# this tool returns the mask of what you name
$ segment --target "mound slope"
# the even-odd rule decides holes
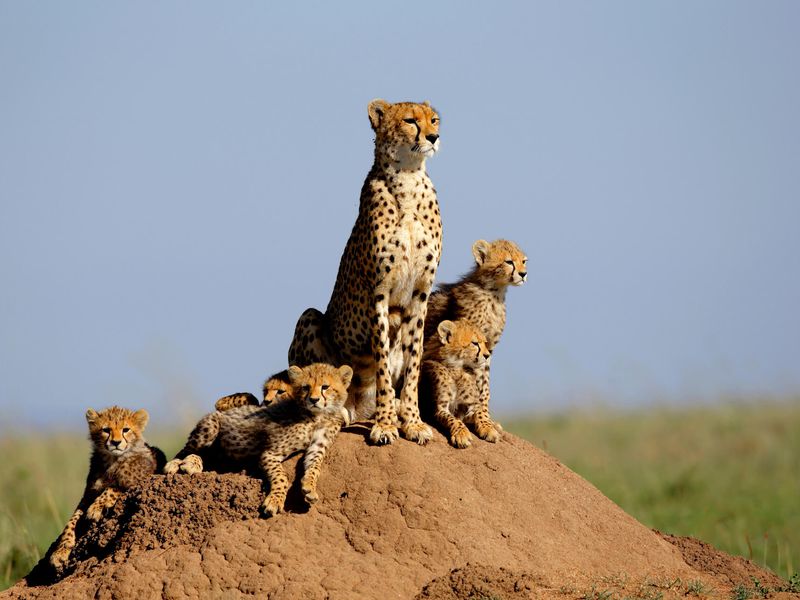
[[[287,503],[288,512],[266,521],[257,516],[263,493],[260,481],[243,474],[204,473],[191,476],[157,476],[118,504],[109,520],[89,530],[77,547],[75,570],[65,579],[46,586],[44,562],[26,579],[0,596],[10,598],[243,598],[457,598],[492,594],[510,598],[579,596],[581,591],[608,577],[634,582],[681,579],[706,581],[710,588],[727,585],[717,574],[706,574],[688,565],[677,546],[631,518],[590,484],[541,450],[509,434],[496,446],[478,440],[467,450],[455,450],[439,435],[424,448],[402,440],[386,448],[365,443],[366,429],[353,428],[340,434],[326,462],[319,484],[320,503],[306,511],[294,487]]]

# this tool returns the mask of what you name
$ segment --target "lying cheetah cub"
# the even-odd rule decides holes
[[[99,412],[89,409],[86,414],[93,450],[85,491],[77,507],[57,541],[55,549],[49,557],[49,561],[59,575],[66,567],[76,542],[76,527],[83,516],[92,521],[99,521],[103,516],[105,510],[113,506],[125,491],[141,483],[161,469],[166,461],[162,451],[147,444],[142,436],[149,417],[145,410],[132,411],[115,406]]]
[[[479,240],[474,243],[472,251],[476,264],[473,269],[456,283],[442,285],[430,296],[425,324],[425,351],[430,353],[439,342],[436,332],[439,323],[443,320],[467,319],[485,336],[488,350],[493,351],[503,332],[506,320],[505,296],[509,286],[521,286],[527,279],[527,257],[514,242],[502,239],[491,242]],[[489,377],[491,358],[476,372],[480,401],[480,422],[489,421],[498,432],[502,429],[490,420],[488,407],[490,398]]]
[[[263,399],[262,406],[267,406],[276,401],[290,398],[292,389],[291,382],[289,381],[288,372],[284,370],[266,379],[262,388]],[[243,406],[249,405],[258,406],[259,402],[253,394],[245,392],[225,396],[217,400],[214,407],[218,411],[224,411]]]
[[[465,448],[471,444],[471,435],[463,421],[474,424],[477,434],[488,441],[495,442],[499,436],[491,421],[484,418],[480,408],[480,401],[476,371],[484,367],[490,356],[484,335],[467,320],[443,320],[436,329],[440,343],[434,347],[424,356],[422,366],[422,378],[426,391],[435,404],[435,419],[449,430],[451,443],[458,448]]]
[[[287,372],[292,388],[292,398],[263,407],[248,405],[208,414],[197,424],[185,446],[164,468],[165,473],[195,473],[203,470],[203,460],[199,454],[218,453],[221,461],[238,465],[256,457],[269,483],[269,493],[261,507],[264,516],[271,517],[282,510],[289,486],[288,478],[281,463],[292,454],[305,449],[304,474],[300,485],[306,501],[311,505],[319,499],[316,486],[322,462],[329,447],[342,426],[348,424],[348,414],[344,407],[353,373],[349,365],[337,368],[327,364],[316,363],[305,367],[291,366]]]

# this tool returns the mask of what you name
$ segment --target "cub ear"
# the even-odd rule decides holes
[[[302,369],[295,365],[293,365],[288,368],[287,373],[288,378],[291,383],[295,383],[302,375]]]
[[[133,419],[138,426],[140,431],[144,430],[149,420],[149,415],[147,411],[142,409],[136,411],[133,415]]]
[[[88,424],[91,425],[96,421],[99,415],[96,411],[90,408],[86,412],[85,416]]]
[[[478,240],[473,244],[472,248],[472,252],[476,262],[479,266],[483,264],[488,256],[490,245],[487,241],[483,240]]]
[[[346,389],[349,386],[352,380],[353,373],[353,369],[348,365],[344,365],[339,368],[338,372],[341,378]]]
[[[374,99],[368,103],[368,115],[373,130],[377,130],[384,114],[386,110],[390,105],[389,103],[381,99]]]
[[[443,344],[449,344],[454,332],[455,325],[452,321],[448,320],[444,320],[438,325],[437,329],[440,339]]]

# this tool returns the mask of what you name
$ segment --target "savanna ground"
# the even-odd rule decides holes
[[[723,404],[697,408],[670,408],[633,411],[585,411],[504,421],[505,428],[539,445],[587,479],[642,523],[668,533],[698,537],[730,553],[746,556],[787,578],[796,573],[800,562],[800,399],[778,403]],[[81,434],[21,435],[4,432],[0,438],[0,567],[0,589],[5,589],[27,572],[57,536],[81,494],[88,465],[88,443]],[[153,431],[147,437],[171,456],[184,441],[183,433]]]

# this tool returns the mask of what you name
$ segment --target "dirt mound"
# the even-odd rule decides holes
[[[366,429],[352,428],[339,436],[326,462],[319,484],[321,501],[308,511],[294,488],[287,503],[288,512],[264,521],[257,514],[263,494],[261,482],[243,474],[204,473],[191,476],[154,476],[147,486],[130,493],[106,522],[91,528],[76,547],[74,572],[57,583],[46,585],[47,571],[40,565],[27,579],[0,596],[15,598],[238,598],[248,596],[275,598],[476,598],[580,597],[606,578],[636,582],[652,580],[702,580],[719,590],[726,583],[687,564],[677,547],[633,519],[584,480],[536,447],[512,436],[495,445],[477,441],[468,450],[453,450],[439,434],[424,448],[402,440],[386,448],[365,443]]]

